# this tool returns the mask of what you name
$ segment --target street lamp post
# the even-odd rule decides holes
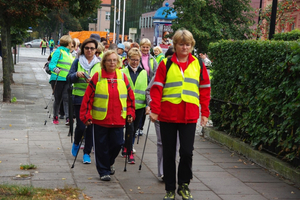
[[[276,20],[277,6],[278,0],[273,0],[272,5],[271,19],[270,24],[269,39],[270,40],[272,39],[275,32]]]

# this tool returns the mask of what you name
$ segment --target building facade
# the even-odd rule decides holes
[[[102,0],[101,6],[97,11],[97,23],[90,23],[89,26],[89,31],[104,31],[109,33],[110,31],[110,24],[111,6],[111,0]]]

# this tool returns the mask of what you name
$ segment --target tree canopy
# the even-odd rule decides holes
[[[176,0],[174,3],[174,9],[177,13],[178,18],[173,22],[172,27],[174,31],[180,28],[184,28],[191,31],[196,41],[196,48],[202,52],[205,52],[210,42],[214,42],[223,39],[246,39],[250,36],[252,31],[250,28],[254,23],[253,19],[254,13],[252,8],[250,5],[251,0],[192,0],[188,1],[184,0]]]

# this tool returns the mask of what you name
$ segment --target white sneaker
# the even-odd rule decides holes
[[[132,150],[134,155],[136,152],[136,150],[133,148]]]

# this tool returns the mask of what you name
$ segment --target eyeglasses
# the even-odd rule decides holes
[[[89,50],[93,51],[97,48],[91,47],[84,47],[85,50]]]
[[[139,62],[141,60],[139,59],[129,59],[133,62]]]
[[[112,63],[116,63],[118,61],[115,59],[111,60],[106,60],[106,62]]]

